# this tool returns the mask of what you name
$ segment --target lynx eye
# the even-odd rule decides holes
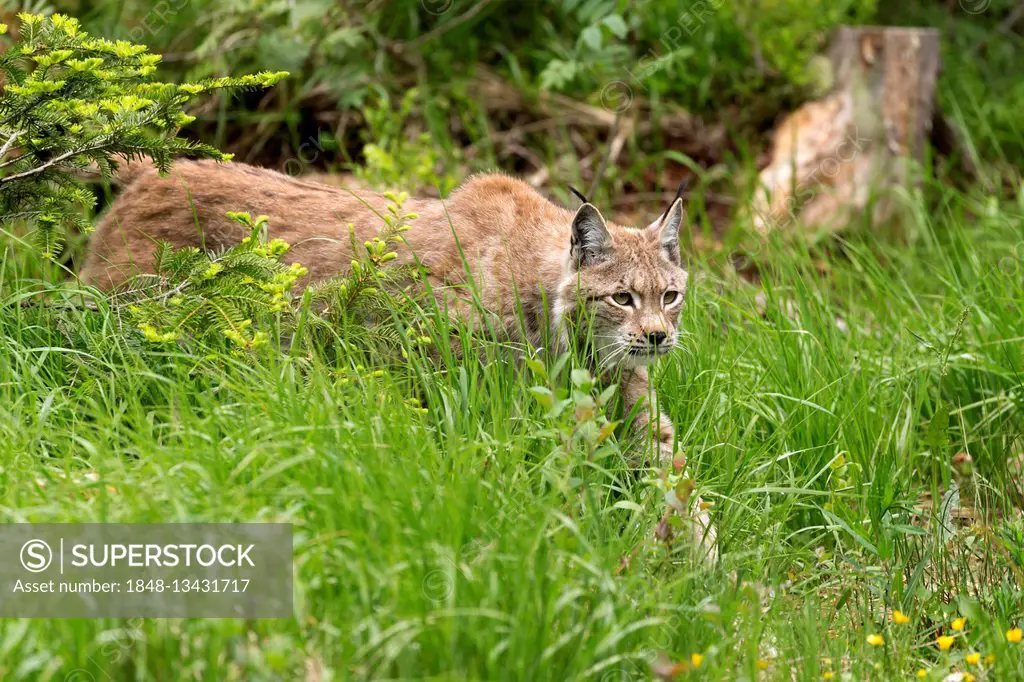
[[[678,291],[668,290],[663,295],[663,306],[670,306],[677,302],[680,295]]]
[[[631,293],[627,292],[617,292],[612,295],[611,298],[614,303],[620,306],[627,307],[632,305],[633,301]]]

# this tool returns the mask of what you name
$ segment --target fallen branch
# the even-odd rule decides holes
[[[489,112],[504,112],[509,113],[528,112],[537,118],[557,120],[568,126],[614,130],[619,113],[559,94],[543,91],[528,96],[519,88],[487,69],[478,69],[474,76],[472,91]],[[647,135],[659,131],[674,139],[671,147],[692,157],[712,162],[719,160],[726,145],[725,125],[720,123],[708,125],[700,118],[682,109],[674,109],[653,119],[651,105],[645,99],[637,97],[631,100],[629,108],[620,114],[623,119],[630,122],[631,130],[636,135]]]

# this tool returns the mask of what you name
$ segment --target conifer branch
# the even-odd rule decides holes
[[[266,88],[282,79],[286,73],[263,73],[234,78],[213,78],[194,83],[170,84],[151,80],[161,57],[150,53],[144,45],[94,38],[80,29],[78,20],[57,13],[48,17],[22,13],[20,37],[9,41],[0,55],[0,70],[6,83],[0,91],[0,211],[0,220],[28,222],[36,245],[49,257],[58,255],[67,229],[88,230],[84,209],[94,204],[94,196],[81,185],[77,175],[85,168],[112,168],[119,158],[150,158],[159,169],[167,169],[176,156],[188,156],[226,160],[231,157],[210,146],[177,137],[179,130],[195,119],[183,110],[192,101],[214,91]]]

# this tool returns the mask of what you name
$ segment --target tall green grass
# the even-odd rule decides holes
[[[8,236],[0,263],[0,516],[5,521],[279,521],[296,525],[294,621],[0,621],[0,673],[4,680],[384,680],[648,680],[652,670],[675,666],[679,679],[842,679],[905,679],[922,666],[935,681],[954,667],[1004,681],[1024,675],[1024,648],[1006,642],[1003,632],[1024,620],[1024,526],[1020,518],[1024,372],[1024,206],[949,193],[914,204],[899,234],[877,235],[855,228],[824,248],[776,238],[756,248],[760,287],[736,275],[731,254],[688,253],[693,284],[684,312],[685,346],[660,365],[656,383],[719,532],[721,561],[698,560],[680,539],[667,545],[653,539],[664,505],[651,472],[633,472],[614,441],[596,456],[581,443],[572,410],[553,417],[531,396],[531,386],[565,386],[568,372],[518,361],[522,348],[455,330],[435,314],[398,320],[408,360],[377,352],[361,327],[339,327],[333,339],[302,338],[243,357],[184,345],[151,345],[123,329],[108,302],[66,283]],[[932,643],[958,612],[969,617],[967,634],[946,654]],[[961,659],[972,649],[997,656],[992,666],[970,666]],[[975,473],[966,479],[951,464],[955,453],[969,452]],[[977,522],[964,524],[953,510],[975,507]],[[893,608],[912,616],[910,625],[891,624]],[[449,353],[450,332],[468,353]],[[866,643],[870,633],[884,634],[883,647]],[[441,352],[423,350],[425,334]]]

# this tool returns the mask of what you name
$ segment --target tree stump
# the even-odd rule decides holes
[[[915,185],[932,123],[939,62],[939,34],[935,29],[907,28],[849,27],[840,27],[829,52],[826,82],[833,86],[826,98],[808,103],[785,118],[775,132],[770,164],[761,172],[752,207],[754,228],[763,233],[790,225],[796,220],[814,229],[838,230],[872,202],[872,220],[876,223],[893,215],[894,203],[890,189]]]

